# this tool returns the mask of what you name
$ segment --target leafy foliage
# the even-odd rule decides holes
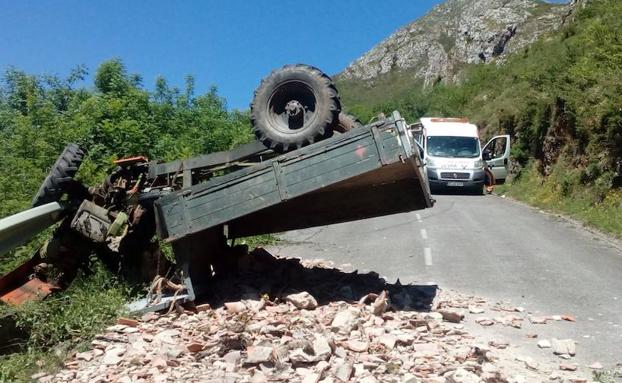
[[[153,91],[143,88],[140,75],[128,74],[121,60],[113,59],[102,64],[97,70],[93,89],[78,87],[88,74],[84,67],[77,67],[65,78],[31,75],[13,68],[6,71],[0,78],[0,162],[0,218],[27,208],[51,166],[67,144],[73,142],[79,144],[89,152],[77,176],[87,184],[99,183],[112,170],[112,160],[128,156],[144,155],[151,159],[172,160],[215,151],[230,149],[253,138],[247,113],[227,110],[225,100],[219,97],[215,87],[204,94],[195,95],[194,79],[188,75],[183,90],[170,86],[164,78],[158,78]],[[0,357],[0,381],[30,381],[30,375],[42,369],[53,369],[60,366],[67,353],[87,340],[119,314],[121,305],[129,298],[129,288],[94,261],[89,274],[78,277],[67,291],[42,302],[30,304],[17,309],[0,305],[0,320],[8,318],[29,334],[29,339],[24,341],[20,352]],[[9,271],[31,256],[49,233],[42,233],[36,240],[14,252],[0,256],[0,276]]]
[[[252,139],[247,113],[227,111],[225,102],[213,87],[207,94],[195,95],[193,77],[187,77],[184,91],[169,86],[164,78],[158,78],[154,91],[150,92],[141,86],[140,76],[128,74],[122,62],[118,58],[102,63],[95,74],[95,90],[78,88],[77,84],[84,79],[87,73],[84,67],[76,67],[66,79],[50,76],[34,76],[15,69],[9,69],[0,80],[0,160],[5,166],[0,167],[0,216],[4,217],[27,208],[50,167],[66,144],[74,142],[88,150],[88,156],[78,176],[89,185],[98,182],[113,168],[112,160],[128,156],[144,155],[151,159],[170,160],[231,148]],[[0,258],[0,272],[6,271],[5,267],[12,259]]]

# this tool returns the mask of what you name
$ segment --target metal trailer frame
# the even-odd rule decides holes
[[[337,223],[428,208],[434,205],[423,169],[420,153],[409,132],[407,124],[396,110],[391,117],[291,152],[276,156],[257,143],[247,144],[234,151],[216,153],[181,161],[150,165],[150,178],[184,174],[184,185],[193,181],[192,173],[201,169],[232,165],[245,160],[266,156],[270,159],[164,196],[154,202],[159,238],[172,243],[177,263],[181,270],[186,293],[175,297],[163,297],[152,307],[147,298],[128,307],[138,313],[166,308],[175,302],[194,301],[196,287],[192,285],[192,276],[207,273],[205,259],[212,261],[227,257],[228,246],[226,240],[249,236]]]
[[[433,205],[417,149],[408,133],[407,126],[397,111],[390,118],[279,156],[255,165],[161,197],[155,203],[159,237],[169,242],[174,242],[220,226],[226,226],[227,236],[232,238],[271,233],[342,222],[427,208]],[[401,187],[411,188],[412,193],[405,193]],[[338,205],[343,209],[335,210]]]
[[[148,175],[148,179],[155,180],[164,177],[168,178],[182,176],[183,178],[183,188],[188,188],[196,184],[200,180],[197,180],[196,173],[204,170],[211,172],[221,169],[229,169],[236,166],[249,166],[249,162],[260,162],[264,160],[276,156],[274,152],[267,148],[260,141],[254,141],[250,143],[242,145],[229,151],[216,152],[181,160],[177,160],[165,163],[159,163],[154,161],[149,163]]]

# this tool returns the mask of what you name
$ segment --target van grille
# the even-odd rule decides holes
[[[442,179],[452,179],[467,180],[471,177],[469,173],[457,172],[441,172],[441,175],[440,173]]]

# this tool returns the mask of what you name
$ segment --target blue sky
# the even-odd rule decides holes
[[[421,16],[441,1],[405,0],[324,0],[308,1],[278,0],[170,1],[131,1],[112,0],[102,1],[2,0],[0,16],[0,71],[13,66],[31,73],[65,75],[78,64],[85,64],[92,75],[101,61],[116,57],[123,59],[129,72],[142,74],[145,87],[151,88],[157,76],[162,75],[173,85],[183,87],[183,80],[186,74],[195,75],[197,92],[204,92],[212,85],[216,85],[230,108],[246,109],[259,80],[272,70],[285,64],[302,62],[317,66],[329,74],[335,74],[401,26]]]

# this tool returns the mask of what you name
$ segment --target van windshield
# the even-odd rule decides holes
[[[444,136],[429,136],[427,139],[427,151],[430,156],[462,158],[474,158],[480,156],[480,147],[478,138],[472,137]]]

